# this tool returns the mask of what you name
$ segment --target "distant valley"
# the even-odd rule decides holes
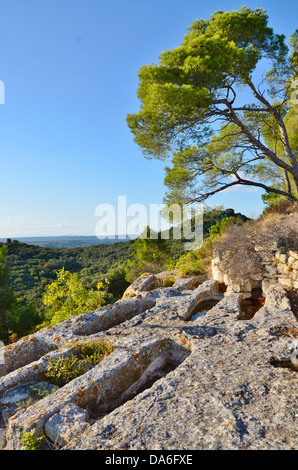
[[[69,248],[84,247],[98,245],[103,245],[121,242],[123,242],[137,238],[135,235],[117,236],[113,239],[109,238],[100,239],[95,236],[75,236],[70,235],[66,236],[58,236],[36,237],[25,237],[11,238],[12,241],[16,240],[22,243],[44,247],[51,248]],[[7,238],[0,238],[0,243],[6,243]]]

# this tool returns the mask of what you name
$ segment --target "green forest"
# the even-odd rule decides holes
[[[0,244],[0,249],[5,247],[6,257],[5,263],[9,274],[9,285],[15,296],[15,304],[10,306],[10,312],[6,311],[5,319],[2,315],[1,322],[0,339],[7,341],[9,336],[13,335],[22,336],[33,331],[35,326],[43,322],[48,308],[42,301],[47,287],[57,279],[57,272],[63,268],[68,272],[78,275],[81,283],[88,291],[93,291],[96,287],[97,283],[102,282],[109,277],[109,301],[120,297],[129,283],[125,280],[125,263],[132,254],[134,241],[104,245],[97,245],[85,247],[69,248],[49,248],[25,244],[14,240],[5,244]]]
[[[172,232],[170,229],[170,239],[163,239],[160,232],[158,239],[143,238],[110,244],[102,244],[83,247],[65,248],[57,247],[51,248],[27,244],[8,239],[6,243],[0,243],[0,339],[6,343],[13,341],[51,323],[62,321],[69,316],[91,310],[119,300],[131,282],[144,272],[159,272],[163,270],[181,268],[183,272],[184,261],[189,255],[184,248],[184,239],[178,240],[171,238]],[[206,210],[204,214],[203,234],[208,239],[210,229],[214,231],[221,220],[248,220],[245,216],[236,213],[231,209],[225,210],[221,207]],[[200,271],[194,263],[193,272]]]

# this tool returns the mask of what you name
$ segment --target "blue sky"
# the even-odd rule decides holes
[[[64,235],[94,235],[98,218],[95,214],[96,207],[102,203],[113,204],[117,210],[118,196],[126,196],[128,205],[136,203],[146,205],[161,204],[164,194],[164,163],[144,158],[126,124],[126,114],[138,111],[139,104],[136,95],[138,80],[137,73],[142,65],[157,62],[160,51],[180,45],[188,27],[197,18],[207,18],[216,10],[238,9],[245,4],[251,8],[261,7],[267,10],[273,31],[290,36],[297,26],[297,1],[249,1],[149,0],[2,0],[0,6],[0,80],[5,84],[5,104],[0,104],[0,149],[1,173],[0,196],[0,237]],[[252,217],[258,215],[262,209],[261,192],[249,190],[221,194],[207,201],[209,205],[222,204]]]

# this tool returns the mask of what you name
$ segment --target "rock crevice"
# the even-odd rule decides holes
[[[250,320],[240,320],[242,293],[229,289],[224,293],[216,280],[196,277],[176,280],[171,287],[162,287],[159,281],[167,276],[164,272],[161,276],[144,275],[125,293],[124,298],[114,304],[86,314],[73,317],[58,325],[40,331],[4,349],[0,381],[0,405],[3,449],[22,449],[22,434],[34,429],[37,436],[45,435],[57,448],[98,450],[111,449],[298,449],[297,415],[295,411],[298,395],[296,367],[274,367],[273,361],[289,360],[293,351],[293,343],[298,336],[298,325],[285,289],[278,283],[266,290],[264,303]],[[51,357],[60,357],[71,353],[69,346],[74,341],[108,339],[116,347],[108,357],[83,375],[27,406],[16,406],[17,394],[27,393],[28,388],[43,381],[48,361]],[[193,312],[204,302],[213,300],[215,304],[209,310],[188,321]]]

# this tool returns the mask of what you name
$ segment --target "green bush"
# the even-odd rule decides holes
[[[43,440],[44,442],[45,437],[44,435],[39,437],[36,436],[36,430],[32,430],[27,432],[22,433],[21,436],[21,440],[22,446],[21,450],[38,450],[42,444]]]
[[[290,201],[286,198],[282,196],[269,197],[266,199],[264,194],[262,197],[263,201],[266,205],[261,217],[265,217],[271,214],[277,213],[278,214],[289,214],[294,212],[298,212],[298,202],[294,202],[294,203]]]
[[[199,258],[196,251],[192,251],[181,256],[178,261],[176,265],[176,270],[177,268],[178,273],[181,277],[186,276],[191,276],[199,274],[202,274],[204,271],[203,266],[200,259]]]
[[[126,280],[130,283],[132,282],[145,272],[152,273],[158,273],[167,269],[167,267],[170,262],[170,248],[166,239],[161,238],[161,233],[155,233],[148,225],[139,239],[137,239],[134,243],[133,259],[127,261],[126,276]]]
[[[82,375],[99,363],[113,351],[114,347],[109,342],[101,341],[91,341],[83,343],[80,342],[73,345],[74,354],[70,357],[62,356],[58,358],[54,358],[49,361],[47,368],[46,377],[59,386],[62,386],[74,379]]]
[[[177,272],[181,277],[186,276],[192,276],[201,274],[205,274],[210,275],[211,271],[211,261],[213,257],[213,249],[220,239],[220,235],[214,235],[205,239],[199,249],[189,252],[181,256],[176,265]]]
[[[57,280],[47,286],[43,299],[44,305],[51,307],[47,314],[46,320],[42,324],[37,327],[37,329],[45,327],[49,324],[53,325],[64,321],[72,316],[83,313],[92,311],[105,305],[107,294],[107,286],[100,282],[97,283],[97,290],[89,290],[84,287],[77,273],[70,273],[63,268],[57,272]]]
[[[218,221],[213,225],[210,227],[209,232],[210,236],[213,236],[220,235],[226,227],[230,224],[231,224],[243,225],[243,221],[241,218],[237,218],[232,216],[228,217],[226,217]]]

